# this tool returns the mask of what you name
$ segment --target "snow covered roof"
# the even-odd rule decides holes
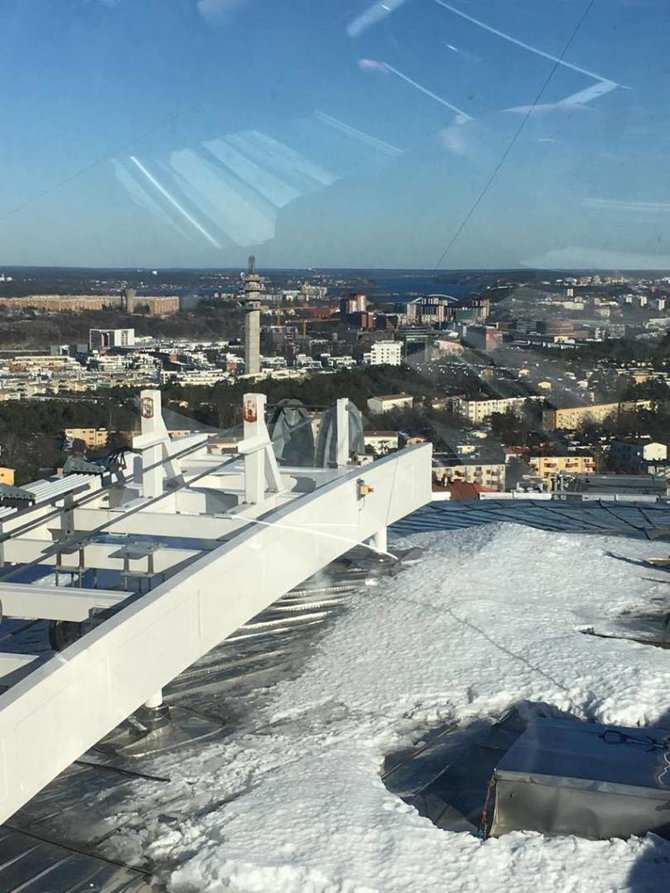
[[[230,699],[227,732],[206,746],[154,760],[151,771],[169,783],[138,782],[113,809],[116,832],[108,830],[105,847],[119,859],[152,859],[157,874],[174,893],[217,893],[226,889],[274,893],[441,893],[448,891],[557,891],[666,890],[670,844],[654,839],[598,841],[517,832],[484,841],[471,834],[442,831],[383,785],[379,774],[386,753],[417,740],[433,725],[497,716],[518,702],[542,702],[581,718],[625,725],[668,724],[668,652],[617,639],[601,639],[580,634],[595,623],[614,624],[621,613],[668,598],[667,582],[640,562],[668,551],[666,547],[637,539],[618,539],[614,556],[611,537],[572,535],[498,523],[491,526],[415,533],[391,542],[390,549],[417,544],[427,550],[420,562],[358,594],[311,648],[299,675],[284,676],[272,687]]]

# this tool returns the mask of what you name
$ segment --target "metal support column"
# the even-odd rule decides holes
[[[388,553],[388,542],[387,527],[383,527],[370,538],[370,543],[375,550],[380,553]]]

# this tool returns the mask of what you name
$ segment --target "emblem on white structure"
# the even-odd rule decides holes
[[[251,400],[246,400],[244,406],[244,421],[250,423],[257,421],[257,409],[255,401]]]
[[[147,419],[152,419],[154,416],[154,400],[150,397],[143,397],[140,401],[140,410],[142,418]]]

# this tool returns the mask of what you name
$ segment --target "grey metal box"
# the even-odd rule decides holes
[[[566,720],[541,719],[535,722],[518,738],[495,769],[495,806],[491,834],[497,836],[512,830],[532,830],[550,834],[573,834],[594,839],[625,837],[650,831],[670,837],[670,732],[659,728],[629,728]]]

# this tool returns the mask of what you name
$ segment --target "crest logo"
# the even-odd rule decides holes
[[[154,400],[150,397],[142,397],[140,403],[140,410],[142,418],[148,419],[152,419],[154,416]]]
[[[254,402],[249,400],[245,402],[244,407],[244,421],[249,423],[257,421],[257,411],[256,406]]]

